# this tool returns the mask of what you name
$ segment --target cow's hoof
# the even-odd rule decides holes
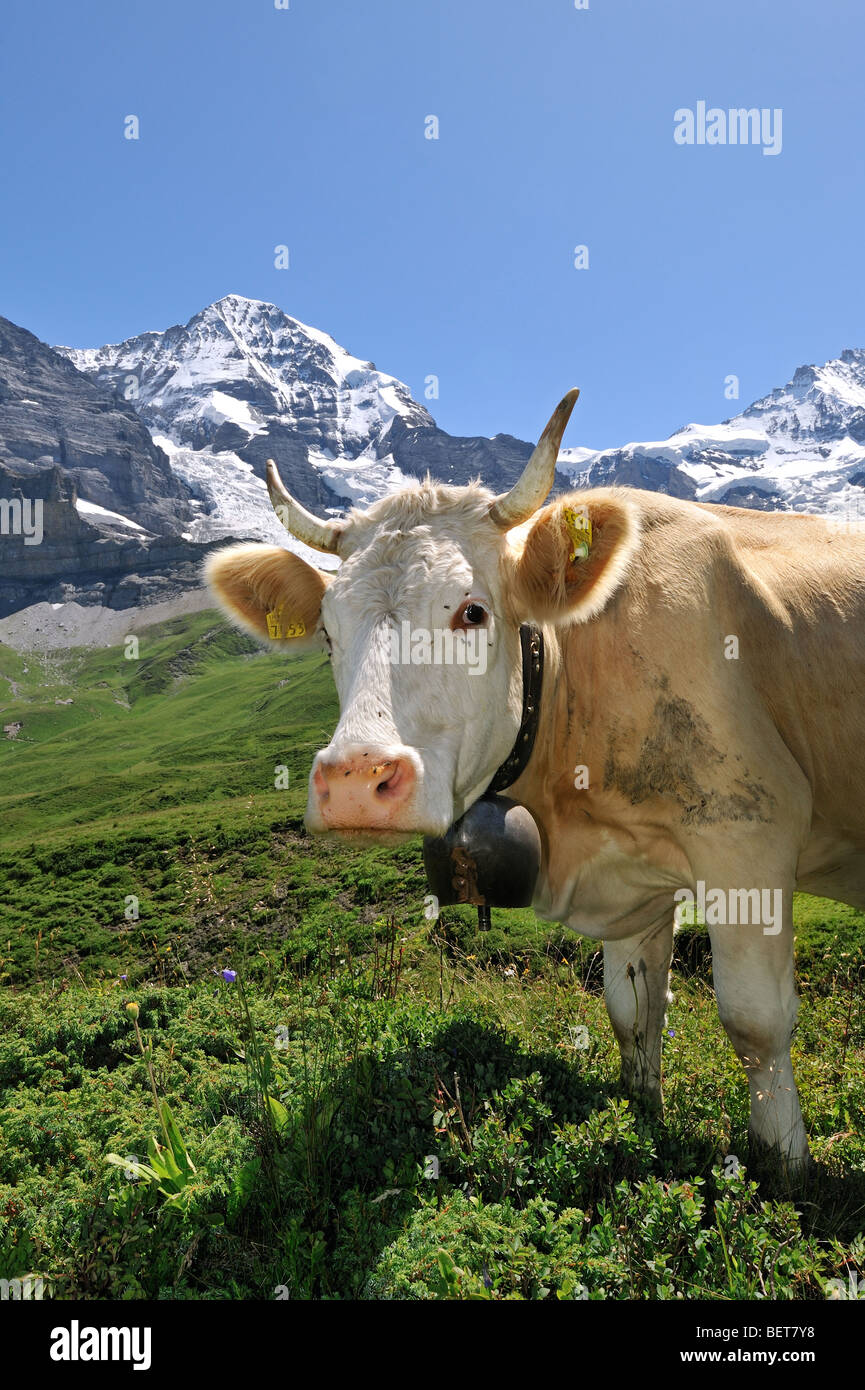
[[[620,1092],[636,1107],[658,1118],[663,1118],[663,1100],[660,1088],[653,1086],[641,1086],[632,1079],[623,1075],[620,1080]]]
[[[776,1145],[768,1144],[758,1136],[749,1133],[749,1174],[780,1191],[798,1191],[817,1173],[817,1166],[812,1158],[809,1150],[796,1154],[786,1154]]]

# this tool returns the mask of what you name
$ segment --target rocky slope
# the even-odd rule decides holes
[[[124,610],[170,599],[200,586],[201,559],[213,544],[203,547],[173,533],[155,534],[98,507],[81,512],[75,477],[57,464],[25,473],[14,472],[0,463],[0,501],[3,523],[0,535],[0,619],[41,602],[62,605],[72,601]],[[7,524],[16,503],[26,506],[31,521],[39,516],[39,527],[20,531]]]
[[[167,456],[155,444],[133,407],[110,389],[76,369],[73,363],[6,318],[0,318],[0,464],[25,477],[56,465],[75,483],[79,500],[121,514],[144,529],[165,534],[181,534],[191,518],[187,489],[172,471]]]
[[[132,407],[25,330],[0,317],[0,616],[41,601],[64,602],[70,596],[119,608],[160,599],[196,583],[201,550],[182,536],[194,516],[187,489]],[[34,529],[26,536],[20,517],[40,518],[38,540]]]

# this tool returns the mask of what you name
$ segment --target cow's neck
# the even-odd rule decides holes
[[[531,624],[523,624],[520,629],[522,668],[522,711],[520,727],[511,751],[494,775],[486,791],[487,795],[503,791],[517,781],[527,767],[533,751],[539,722],[543,689],[545,643],[542,631]]]
[[[538,914],[600,939],[621,939],[650,925],[659,903],[672,902],[673,891],[687,880],[688,862],[680,841],[679,822],[670,820],[670,793],[644,767],[646,747],[674,748],[675,728],[664,725],[664,711],[679,698],[669,690],[665,651],[653,630],[638,646],[628,625],[614,607],[603,620],[545,628],[545,677],[537,741],[528,765],[506,794],[527,808],[538,826],[543,858],[534,905]],[[697,765],[695,775],[708,778],[709,772]]]

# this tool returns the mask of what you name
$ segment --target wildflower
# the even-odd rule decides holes
[[[133,1001],[131,1001],[126,1004],[126,1012],[133,1020],[137,1020],[139,1016],[139,1007],[137,1003]]]
[[[236,972],[231,970],[226,969],[221,972],[222,978],[229,984],[233,984],[237,977]]]

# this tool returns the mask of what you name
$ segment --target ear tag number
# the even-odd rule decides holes
[[[284,623],[282,615],[282,605],[278,608],[267,612],[266,617],[268,636],[274,640],[287,640],[302,637],[307,633],[304,623],[298,619],[293,622]]]
[[[562,517],[571,542],[571,553],[569,558],[572,562],[578,559],[588,559],[592,543],[592,524],[590,518],[585,510],[566,506],[562,510]]]

